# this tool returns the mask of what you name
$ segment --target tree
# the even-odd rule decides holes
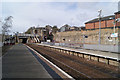
[[[59,30],[56,25],[52,27],[52,33],[54,34]]]
[[[46,30],[50,30],[49,31],[53,28],[49,25],[47,25],[45,26]]]
[[[5,34],[10,31],[9,28],[12,27],[12,18],[14,17],[10,16],[5,19],[5,22],[2,23],[2,33]]]
[[[52,30],[52,27],[50,25],[46,25],[45,27],[46,31],[46,36],[48,40],[49,38],[49,34]]]
[[[6,36],[10,30],[8,29],[12,27],[12,18],[14,17],[10,16],[6,18],[5,18],[3,23],[1,20],[2,25],[2,29],[3,39],[3,43],[6,38],[5,36]]]

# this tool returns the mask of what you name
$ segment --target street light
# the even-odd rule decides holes
[[[114,35],[115,33],[115,25],[116,27],[115,23],[116,25],[116,20],[113,21],[114,29]]]
[[[98,14],[99,20],[99,46],[101,43],[101,16],[102,10],[98,10],[99,16]]]

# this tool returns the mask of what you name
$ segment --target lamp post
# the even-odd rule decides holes
[[[102,10],[99,10],[98,13],[99,13],[98,18],[99,16],[99,46],[101,43],[101,16]]]
[[[115,30],[116,27],[116,23],[119,22],[120,22],[120,18],[114,19],[114,23],[113,21],[114,27],[114,35],[117,34]],[[116,38],[114,36],[114,46],[116,43]]]
[[[114,35],[115,33],[115,20],[113,21],[114,29]]]

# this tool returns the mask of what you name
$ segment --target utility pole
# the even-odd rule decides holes
[[[99,10],[98,13],[99,13],[98,18],[99,16],[99,46],[101,43],[101,16],[102,10]]]
[[[116,27],[115,23],[116,25],[115,21],[115,19],[113,23],[114,27],[114,35],[115,33],[115,25]]]

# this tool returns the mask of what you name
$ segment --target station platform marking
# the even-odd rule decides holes
[[[26,45],[27,47],[33,51],[43,59],[46,61],[58,70],[63,74],[67,77],[65,78],[68,78],[72,80],[76,80],[74,78],[65,72],[57,66],[47,59],[40,54],[36,51],[30,47]]]

